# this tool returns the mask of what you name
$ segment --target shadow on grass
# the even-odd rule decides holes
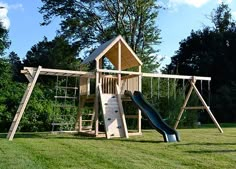
[[[108,139],[104,138],[88,137],[80,137],[76,139],[85,140],[101,140],[112,141],[127,142],[143,143],[164,143],[164,141],[147,140],[136,139],[128,138],[130,139],[118,138]]]
[[[49,134],[43,133],[45,134],[39,133],[41,134],[33,133],[18,133],[16,134],[15,134],[14,138],[44,138],[46,134],[47,135]],[[0,138],[7,138],[7,134],[5,133],[0,133]]]
[[[200,154],[211,153],[232,153],[236,152],[236,150],[197,150],[195,151],[187,151],[185,152],[192,153]]]
[[[17,133],[14,137],[14,139],[19,138],[26,138],[35,139],[39,138],[44,139],[69,139],[86,140],[90,141],[88,140],[107,141],[111,141],[128,142],[145,143],[164,143],[164,141],[146,140],[132,139],[132,137],[128,139],[120,138],[107,139],[102,137],[102,138],[87,136],[80,135],[76,134],[60,134],[42,133]],[[0,133],[0,138],[5,138],[6,140],[7,134],[8,133]]]
[[[196,145],[203,146],[218,146],[223,145],[221,146],[226,145],[236,145],[236,143],[235,142],[231,143],[233,142],[223,143],[209,143],[205,142],[207,143],[189,143],[183,144],[179,143],[181,144],[177,144],[174,146],[192,146]]]

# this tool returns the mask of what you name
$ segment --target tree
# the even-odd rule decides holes
[[[171,63],[166,67],[165,72],[171,73],[172,72],[183,74],[206,76],[211,76],[212,78],[211,84],[212,92],[212,103],[211,107],[216,114],[217,118],[223,121],[233,121],[236,119],[235,108],[235,104],[230,104],[235,100],[236,94],[235,96],[236,69],[234,65],[236,64],[236,59],[235,55],[236,51],[236,35],[235,22],[231,18],[230,10],[228,6],[224,4],[220,4],[218,8],[213,10],[212,15],[212,21],[215,25],[215,28],[211,29],[212,28],[207,27],[202,30],[194,31],[191,32],[190,36],[180,42],[180,46],[178,51],[176,51],[176,55],[171,58]],[[220,100],[224,98],[228,100],[229,104],[223,104],[226,102]],[[226,108],[225,106],[229,106]]]
[[[8,56],[10,64],[11,64],[11,66],[13,74],[13,80],[17,82],[25,82],[26,79],[22,73],[21,75],[21,70],[23,69],[23,65],[21,61],[21,60],[16,53],[12,51],[13,52],[10,52],[9,56]]]
[[[222,3],[222,4],[219,5],[217,9],[213,9],[213,11],[211,13],[211,20],[212,22],[215,26],[216,31],[220,32],[224,32],[234,28],[235,30],[235,24],[232,19],[231,9],[229,8],[227,4]]]
[[[76,50],[70,45],[69,45],[68,41],[61,37],[57,37],[53,40],[52,41],[48,41],[46,37],[44,37],[43,41],[40,42],[32,47],[30,51],[27,52],[26,57],[23,61],[24,62],[24,66],[29,66],[36,67],[40,65],[43,67],[48,68],[72,69],[76,68],[78,63],[76,57]]]
[[[1,21],[0,24],[0,56],[3,56],[4,52],[4,50],[8,48],[10,46],[10,42],[8,38],[8,30],[7,30],[3,27]]]
[[[158,13],[158,7],[156,4],[156,0],[150,0],[146,1],[142,0],[100,0],[102,1],[94,0],[69,0],[65,1],[59,0],[42,0],[43,5],[40,9],[40,13],[42,13],[44,18],[42,25],[46,25],[50,23],[54,17],[60,17],[61,21],[61,28],[60,32],[65,38],[69,39],[76,48],[84,53],[86,49],[91,51],[91,47],[95,47],[100,44],[120,34],[122,35],[131,47],[138,55],[144,63],[144,69],[146,65],[147,71],[154,71],[159,65],[156,58],[158,50],[156,50],[156,46],[160,43],[160,39],[159,35],[160,31],[157,27],[155,23]]]

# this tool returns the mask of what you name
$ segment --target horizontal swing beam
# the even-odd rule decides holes
[[[128,71],[110,70],[102,69],[98,69],[95,71],[102,73],[108,73],[121,74],[136,75],[140,75],[143,77],[151,77],[175,79],[185,79],[190,80],[194,78],[196,80],[203,80],[210,81],[211,79],[211,77],[198,76],[178,75],[163,74],[157,73],[144,73]],[[95,75],[95,73],[94,72],[90,72],[80,71],[70,70],[54,69],[42,68],[40,71],[40,75],[60,76],[70,76],[75,77],[79,76],[90,77],[94,77]],[[37,70],[37,68],[31,67],[24,67],[24,70],[21,71],[21,73],[26,74],[30,74],[30,75]]]
[[[116,73],[134,75],[141,75],[143,77],[157,77],[161,78],[178,79],[183,79],[192,80],[194,78],[196,80],[203,80],[210,81],[211,79],[211,77],[198,76],[194,76],[180,75],[173,75],[167,74],[151,73],[143,73],[127,71],[110,70],[102,69],[98,69],[97,72],[106,73]]]
[[[198,76],[194,76],[180,75],[173,75],[165,74],[149,73],[142,73],[142,76],[145,77],[157,77],[162,78],[177,79],[182,79],[193,80],[191,79],[199,80],[203,80],[210,81],[211,79],[211,77]]]
[[[198,109],[202,110],[200,109],[206,109],[206,107],[202,106],[195,106],[193,107],[183,107],[183,109],[188,110],[200,110]],[[208,106],[208,108],[209,108],[209,107]]]
[[[54,69],[43,68],[41,68],[40,73],[40,75],[44,75],[57,76],[66,76],[77,77],[82,75],[86,77],[86,76],[91,77],[89,76],[94,76],[94,73],[92,72],[79,71],[71,70]],[[24,67],[24,70],[21,70],[21,73],[26,74],[31,74],[37,70],[37,68],[29,67]]]

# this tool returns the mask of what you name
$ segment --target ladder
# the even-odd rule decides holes
[[[15,134],[18,127],[20,121],[23,115],[25,109],[32,93],[32,92],[37,80],[40,73],[40,71],[42,67],[40,65],[36,71],[28,72],[23,72],[29,81],[27,88],[23,96],[19,106],[12,123],[10,128],[8,132],[7,139],[11,140],[9,141],[13,140]]]
[[[86,107],[86,103],[95,103],[94,98],[90,98],[86,96],[82,96],[81,98],[80,96],[80,103],[79,110],[76,121],[75,129],[79,131],[79,132],[88,131],[92,131],[93,124],[95,116],[95,108],[93,105],[93,108],[89,108],[87,113],[84,113],[82,109]],[[86,118],[83,118],[84,117]]]
[[[77,109],[76,103],[77,97],[77,89],[78,91],[77,83],[77,79],[76,77],[75,86],[69,86],[69,77],[67,76],[62,79],[59,79],[59,76],[57,76],[57,80],[55,88],[56,95],[54,96],[55,100],[54,107],[53,105],[55,115],[51,124],[52,126],[52,130],[50,131],[54,132],[58,130],[58,128],[61,132],[64,131],[71,131],[72,129],[72,125],[74,128],[75,121],[74,114],[76,113]],[[58,109],[59,107],[59,111]]]
[[[128,138],[128,133],[122,105],[121,99],[119,94],[118,87],[116,87],[116,90],[117,94],[106,94],[102,93],[102,89],[100,84],[99,87],[99,92],[100,96],[101,104],[104,120],[104,121],[106,136],[108,139],[114,137],[124,137]]]

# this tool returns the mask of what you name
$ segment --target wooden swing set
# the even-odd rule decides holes
[[[38,68],[26,67],[20,72],[25,75],[29,82],[27,88],[21,101],[8,133],[7,138],[12,141],[13,139],[21,119],[23,115],[39,75],[54,76],[75,77],[79,79],[78,87],[79,89],[79,111],[78,109],[75,125],[75,131],[81,133],[95,136],[97,137],[102,136],[106,136],[106,138],[120,137],[124,137],[128,138],[131,135],[141,135],[141,110],[134,111],[132,115],[127,115],[123,108],[122,102],[126,101],[130,101],[124,94],[125,89],[133,92],[142,90],[142,77],[175,79],[180,79],[189,80],[190,85],[191,85],[177,119],[174,127],[176,129],[184,111],[184,110],[199,109],[205,109],[220,132],[224,133],[214,116],[195,84],[198,80],[203,81],[211,81],[210,77],[174,75],[151,73],[142,73],[141,69],[142,63],[137,56],[121,36],[118,36],[106,42],[96,49],[88,58],[83,61],[82,66],[94,62],[96,63],[95,70],[91,72],[81,71],[64,70],[43,68],[40,65]],[[194,90],[202,104],[202,106],[190,107],[187,106],[190,96]],[[128,118],[137,119],[137,132],[130,132],[126,123]],[[104,57],[107,58],[114,67],[112,70],[103,69]],[[98,117],[101,111],[104,123],[105,135],[99,131],[99,126],[101,119]],[[93,107],[91,112],[87,114],[83,114],[83,109],[87,103],[92,103]],[[84,116],[91,117],[84,119]],[[129,71],[131,67],[133,71]]]

